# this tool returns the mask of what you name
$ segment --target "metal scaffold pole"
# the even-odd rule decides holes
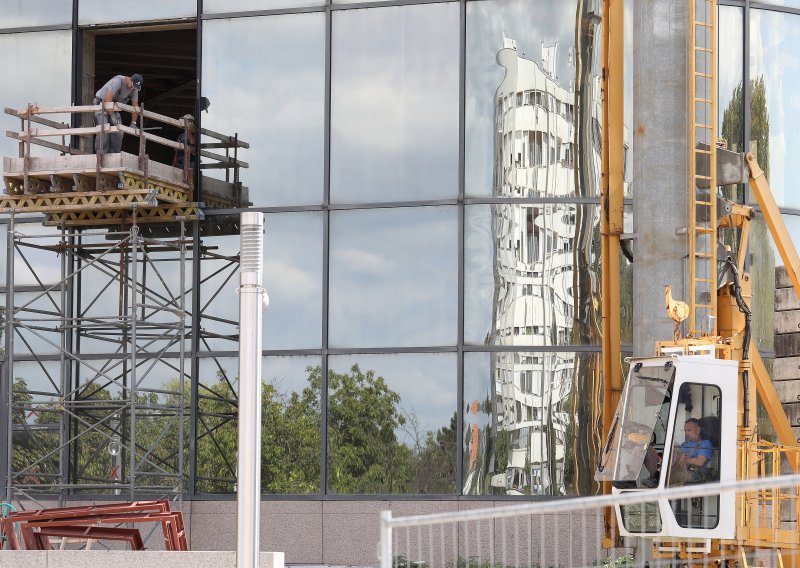
[[[13,288],[14,278],[14,252],[15,216],[12,212],[8,223],[6,249],[6,283],[5,297],[6,301],[4,329],[5,349],[5,359],[3,367],[2,404],[2,420],[0,421],[6,429],[8,440],[6,451],[2,456],[2,472],[5,478],[3,486],[6,501],[11,500],[12,466],[12,450],[13,414],[12,410],[13,390],[13,320],[14,292]]]

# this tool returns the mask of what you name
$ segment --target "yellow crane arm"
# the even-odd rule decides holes
[[[746,153],[745,158],[749,171],[749,185],[760,207],[776,246],[785,265],[787,272],[797,294],[800,298],[800,258],[794,245],[766,178],[756,159],[752,153]],[[758,392],[776,431],[780,444],[786,446],[797,446],[798,443],[773,384],[755,346],[751,345],[749,355]]]
[[[755,196],[777,248],[784,263],[788,274],[796,293],[800,299],[800,258],[773,196],[768,182],[756,159],[752,153],[747,153],[745,158],[750,171],[749,176],[749,185]]]

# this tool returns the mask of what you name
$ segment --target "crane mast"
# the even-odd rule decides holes
[[[603,427],[607,441],[598,460],[596,477],[610,494],[694,484],[779,475],[782,469],[800,470],[800,448],[765,366],[751,337],[750,310],[751,281],[745,264],[750,222],[756,216],[755,208],[721,198],[717,187],[748,182],[796,291],[800,298],[800,261],[766,179],[754,156],[733,153],[717,143],[716,42],[717,0],[688,0],[689,10],[688,206],[686,302],[673,297],[670,286],[665,289],[666,314],[675,322],[674,335],[656,343],[656,357],[632,359],[625,384],[621,378],[619,296],[619,255],[623,213],[623,13],[622,0],[603,0],[603,185],[601,193],[603,357],[604,386]],[[690,500],[659,500],[633,508],[618,506],[606,518],[606,547],[619,544],[619,535],[651,537],[655,558],[678,558],[688,564],[714,562],[745,566],[748,554],[764,548],[775,552],[779,566],[800,566],[800,501],[796,491],[774,490],[735,495],[719,495]],[[760,439],[756,407],[759,400],[765,407],[779,443]],[[735,249],[722,247],[722,232],[732,231],[737,242]],[[785,517],[788,510],[796,511],[793,518]]]

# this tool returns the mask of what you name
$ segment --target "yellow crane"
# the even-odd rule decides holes
[[[604,399],[603,418],[606,441],[597,464],[597,475],[607,493],[645,491],[687,484],[747,479],[800,471],[800,449],[760,355],[751,340],[750,281],[745,264],[750,224],[757,212],[751,207],[721,198],[716,188],[733,183],[748,183],[796,290],[800,298],[800,261],[766,179],[754,156],[732,153],[716,144],[716,0],[690,0],[689,155],[688,297],[685,302],[675,299],[669,286],[665,291],[666,312],[676,323],[674,337],[656,343],[655,357],[633,359],[624,385],[621,375],[618,265],[623,206],[622,76],[623,0],[604,0],[603,24],[604,114],[602,220],[603,279],[602,283]],[[800,503],[796,490],[772,490],[669,501],[663,498],[635,507],[618,506],[606,516],[607,546],[613,546],[618,535],[650,538],[654,557],[679,560],[678,565],[706,564],[747,566],[752,551],[769,549],[775,566],[800,566]],[[761,439],[756,408],[759,398],[766,409],[779,443]],[[726,249],[721,245],[723,233],[735,234],[736,246]]]

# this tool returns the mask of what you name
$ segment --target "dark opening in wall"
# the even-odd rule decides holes
[[[90,104],[96,93],[110,78],[119,74],[129,76],[137,72],[144,77],[144,86],[138,97],[146,110],[176,118],[189,114],[194,115],[197,92],[197,48],[196,29],[193,23],[185,24],[88,29],[82,31],[82,104]],[[144,120],[144,127],[148,132],[174,140],[178,138],[181,131],[158,122]],[[168,164],[172,162],[174,150],[150,142],[145,150],[151,159]],[[138,154],[138,139],[125,135],[122,151],[134,154]],[[130,124],[130,115],[124,112],[122,117],[125,124]],[[83,118],[91,123],[91,116]]]

